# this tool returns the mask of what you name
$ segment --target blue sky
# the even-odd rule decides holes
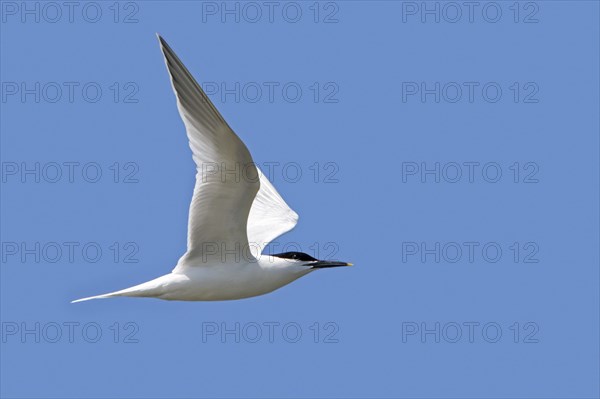
[[[219,397],[599,397],[598,161],[599,53],[598,3],[592,1],[478,2],[470,8],[462,3],[367,1],[251,3],[178,1],[44,3],[1,1],[1,12],[1,283],[1,395],[8,398]],[[301,250],[314,256],[354,262],[355,267],[320,271],[266,296],[233,302],[188,303],[120,298],[70,305],[72,299],[123,288],[169,272],[185,249],[188,210],[195,170],[155,34],[159,32],[180,56],[293,209],[301,216],[297,228],[278,240],[273,251]]]

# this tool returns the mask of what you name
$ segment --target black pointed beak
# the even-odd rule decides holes
[[[350,263],[336,261],[317,261],[309,263],[305,265],[310,266],[313,268],[327,268],[334,267],[351,266],[354,264]]]

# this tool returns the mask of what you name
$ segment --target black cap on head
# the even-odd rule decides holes
[[[300,261],[316,261],[318,260],[305,253],[299,252],[284,252],[286,253],[274,254],[270,256],[280,257],[279,258],[295,260]]]

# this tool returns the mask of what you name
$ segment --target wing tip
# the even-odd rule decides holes
[[[156,33],[157,39],[158,39],[161,50],[164,56],[167,57],[167,53],[168,54],[172,57],[174,57],[174,53],[164,38],[157,32]]]
[[[169,47],[167,43],[161,35],[157,32],[156,31],[156,36],[159,42],[160,47],[163,52],[168,49],[169,49]]]
[[[290,208],[291,214],[291,218],[294,224],[298,224],[297,223],[299,220],[299,216],[295,211]]]

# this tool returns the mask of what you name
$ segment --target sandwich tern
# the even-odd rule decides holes
[[[74,300],[78,302],[99,298],[122,297],[148,297],[168,300],[199,301],[231,300],[251,297],[269,293],[317,269],[353,265],[345,262],[319,260],[298,251],[263,256],[262,251],[268,243],[293,228],[299,217],[286,203],[254,162],[246,146],[230,127],[193,77],[162,37],[157,34],[176,98],[179,112],[185,126],[196,169],[196,181],[189,211],[187,249],[172,272],[147,282],[115,292]]]

